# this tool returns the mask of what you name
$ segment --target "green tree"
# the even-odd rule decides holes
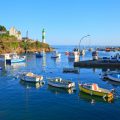
[[[4,26],[0,25],[0,31],[7,31],[7,30]]]

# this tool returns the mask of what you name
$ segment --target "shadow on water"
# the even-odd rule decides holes
[[[32,88],[36,88],[37,89],[41,88],[44,84],[45,83],[38,83],[40,82],[36,83],[28,82],[21,80],[20,79],[20,84],[25,88],[27,89]]]
[[[47,90],[55,94],[73,94],[75,91],[72,89],[57,88],[49,85],[48,86]]]
[[[113,98],[109,98],[105,99],[106,98],[103,99],[102,97],[92,96],[88,94],[81,92],[79,92],[79,95],[80,99],[81,99],[89,103],[94,104],[99,102],[104,103],[113,103],[114,102]]]
[[[119,87],[120,86],[120,82],[116,82],[108,79],[103,79],[101,80],[105,81],[109,84],[110,84],[115,87]]]

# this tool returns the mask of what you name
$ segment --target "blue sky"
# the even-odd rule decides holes
[[[85,35],[89,35],[91,36],[82,40],[82,44],[99,45],[119,45],[120,43],[120,0],[0,0],[0,24],[6,26],[8,30],[11,26],[14,26],[21,31],[24,37],[27,30],[29,31],[29,37],[41,40],[41,34],[42,28],[45,28],[46,32],[46,42],[47,42],[52,45],[78,45],[80,39]]]

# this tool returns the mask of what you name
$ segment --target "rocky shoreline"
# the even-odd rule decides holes
[[[20,40],[20,41],[15,38],[16,37],[10,36],[3,36],[1,37],[0,35],[0,54],[11,53],[15,52],[19,54],[22,53],[29,53],[40,52],[44,50],[45,52],[49,52],[53,51],[53,50],[52,46],[51,48],[49,44],[40,42],[41,41],[30,40],[32,39],[24,40]]]

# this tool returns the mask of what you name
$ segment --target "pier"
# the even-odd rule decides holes
[[[92,68],[120,68],[120,62],[105,62],[101,60],[88,60],[84,61],[74,62],[74,67],[79,67]]]

